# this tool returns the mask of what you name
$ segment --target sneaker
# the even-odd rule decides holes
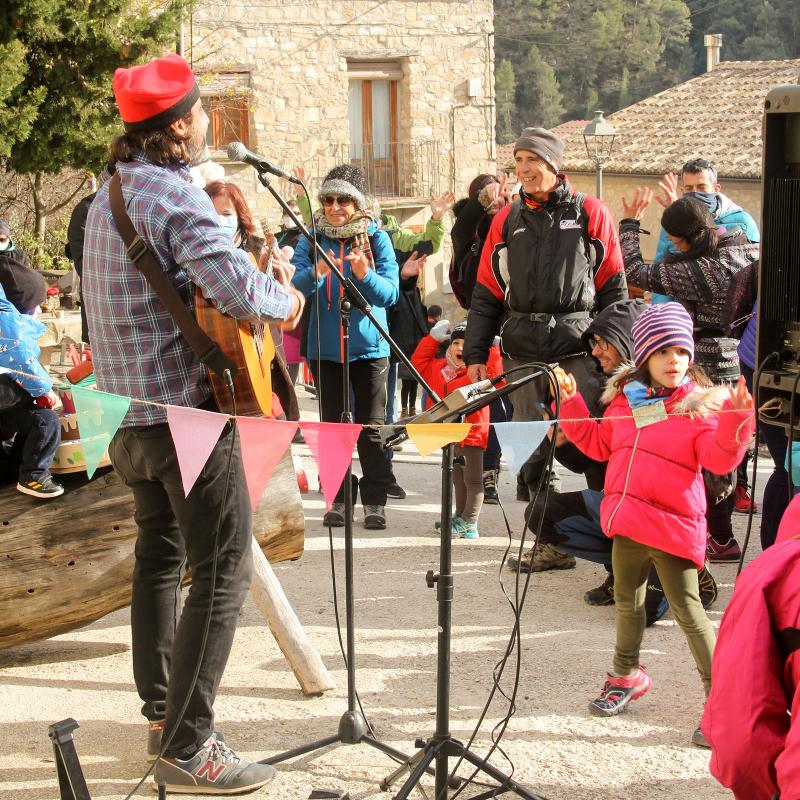
[[[732,537],[730,541],[725,545],[719,544],[709,533],[707,544],[707,550],[708,560],[713,563],[738,562],[741,556],[741,550],[736,540]]]
[[[584,602],[590,605],[597,606],[606,606],[615,604],[614,595],[614,574],[609,572],[604,582],[597,588],[587,591],[584,595]]]
[[[33,480],[18,483],[16,489],[25,494],[41,499],[51,499],[59,496],[64,493],[64,487],[56,482],[51,475],[46,475],[41,481]]]
[[[331,527],[335,528],[344,526],[345,522],[345,503],[334,502],[329,510],[325,514],[323,518],[323,525],[327,527]]]
[[[510,569],[520,572],[538,572],[559,569],[568,569],[575,568],[576,564],[574,556],[561,551],[548,542],[539,545],[535,558],[533,558],[533,549],[523,555],[521,559],[510,557],[507,562]]]
[[[264,785],[275,777],[276,771],[272,766],[244,761],[232,750],[212,735],[195,755],[187,759],[161,758],[155,763],[154,778],[156,784],[165,784],[167,793],[192,794],[229,795],[250,792]]]
[[[454,515],[451,519],[451,538],[460,538],[462,534],[461,533],[462,528],[466,524],[465,520],[458,515]],[[435,520],[434,525],[436,533],[440,533],[442,526],[441,520]]]
[[[698,726],[694,731],[691,738],[692,744],[702,748],[711,749],[711,746],[704,735],[700,726]]]
[[[462,524],[460,537],[469,540],[479,539],[479,533],[477,523],[474,519],[473,521],[462,520]]]
[[[364,504],[364,527],[369,530],[382,530],[386,528],[386,520],[384,506],[378,505]]]
[[[699,571],[698,576],[700,599],[704,608],[708,608],[716,601],[718,594],[718,590],[716,582],[713,576],[705,565],[702,570]]]
[[[499,504],[499,498],[496,483],[497,476],[495,470],[485,470],[483,473],[484,499],[484,503],[489,504]]]
[[[751,499],[749,492],[746,486],[738,484],[735,491],[735,500],[734,511],[739,513],[748,514],[752,511],[754,514],[757,510],[757,503]]]
[[[387,497],[395,499],[406,499],[406,494],[405,490],[401,487],[396,482],[389,485],[387,489]]]
[[[589,710],[592,715],[607,717],[621,713],[630,701],[639,699],[651,688],[652,682],[644,667],[640,665],[634,674],[620,677],[609,675],[599,696],[589,704]]]

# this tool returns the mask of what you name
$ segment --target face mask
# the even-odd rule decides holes
[[[239,229],[239,221],[237,215],[219,215],[220,226],[227,234],[232,241]]]
[[[709,210],[713,214],[717,210],[718,200],[716,193],[696,192],[688,192],[683,195],[686,197],[692,197],[703,203]]]
[[[296,227],[294,220],[290,217],[285,215],[282,218],[282,226],[286,229],[292,229]]]
[[[0,252],[6,251],[12,247],[11,239],[7,239],[7,240],[0,242]]]

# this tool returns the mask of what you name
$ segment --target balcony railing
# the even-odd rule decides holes
[[[370,190],[379,200],[396,199],[426,199],[441,192],[442,172],[438,142],[431,140],[419,142],[394,142],[383,145],[367,144],[349,144],[331,145],[334,163],[352,163],[362,168],[366,174]]]

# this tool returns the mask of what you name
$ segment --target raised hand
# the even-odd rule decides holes
[[[679,196],[678,187],[679,178],[674,172],[669,172],[664,174],[661,181],[659,181],[659,188],[662,190],[662,194],[656,197],[657,202],[663,207],[667,207],[677,200]]]
[[[730,403],[733,409],[740,410],[752,410],[754,406],[753,399],[747,388],[744,376],[740,376],[737,384],[735,388],[729,388],[730,399]]]
[[[330,272],[330,268],[324,258],[317,261],[315,269],[315,274],[317,279],[323,278]],[[342,263],[341,259],[337,259],[334,255],[333,251],[329,248],[327,254],[331,261],[342,270]]]
[[[445,213],[453,208],[455,201],[455,193],[446,190],[441,196],[431,199],[430,204],[431,213],[434,220],[441,220]]]
[[[403,265],[400,271],[400,278],[405,279],[418,276],[426,264],[427,256],[417,257],[417,251],[414,251]]]
[[[369,263],[363,251],[358,248],[353,248],[349,254],[345,258],[350,264],[352,274],[356,279],[361,280],[366,276],[369,270]]]
[[[306,186],[309,178],[309,176],[305,168],[301,165],[296,165],[293,171],[294,177],[298,178]],[[295,193],[298,198],[303,197],[305,192],[303,186],[292,183],[291,185]]]
[[[623,208],[623,213],[625,218],[632,218],[636,220],[641,220],[653,197],[653,191],[645,187],[637,187],[634,192],[632,201],[629,203],[624,195],[621,199]]]
[[[434,340],[441,343],[449,337],[450,333],[450,320],[442,319],[435,323],[428,334],[434,339]]]

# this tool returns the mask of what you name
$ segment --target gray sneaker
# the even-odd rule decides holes
[[[345,523],[345,503],[335,502],[331,506],[330,510],[326,512],[323,518],[323,525],[326,527],[343,527]]]
[[[386,528],[386,520],[384,506],[378,505],[370,505],[364,504],[364,527],[369,530],[382,530]]]
[[[190,794],[227,795],[239,794],[253,791],[269,782],[276,774],[275,769],[269,765],[244,761],[232,750],[212,735],[195,755],[188,759],[162,758],[157,761],[154,773],[155,785],[165,783],[167,793]]]

